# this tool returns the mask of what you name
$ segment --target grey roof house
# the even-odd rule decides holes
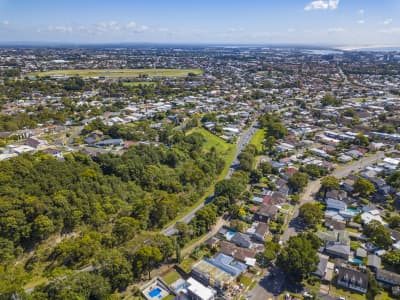
[[[368,281],[369,279],[367,273],[361,272],[357,270],[352,269],[343,267],[339,267],[338,270],[337,281],[337,285],[343,287],[362,293],[366,293],[367,291],[368,285]]]

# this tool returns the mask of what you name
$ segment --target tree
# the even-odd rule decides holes
[[[262,177],[262,173],[258,170],[252,170],[250,173],[250,181],[252,184],[259,183]]]
[[[400,188],[400,171],[396,171],[387,177],[386,180],[387,183],[395,188]]]
[[[296,282],[301,282],[305,278],[312,272],[316,270],[317,266],[319,260],[317,254],[317,250],[314,246],[312,242],[304,235],[300,235],[295,237],[291,237],[288,242],[282,250],[278,256],[277,260],[277,264],[286,274],[291,279]]]
[[[235,229],[235,231],[244,232],[245,232],[246,228],[247,228],[246,223],[240,220],[236,219],[235,219],[231,221],[231,227]]]
[[[253,154],[246,151],[243,151],[238,157],[239,163],[240,165],[240,169],[247,172],[251,171],[255,162],[255,158]]]
[[[325,168],[315,164],[308,164],[305,166],[300,167],[300,171],[306,173],[311,177],[314,178],[318,178],[327,174],[327,170]]]
[[[230,201],[232,203],[239,197],[242,192],[244,188],[244,187],[231,178],[232,179],[225,179],[221,181],[218,182],[215,187],[215,195],[218,196],[223,196],[227,197]]]
[[[127,259],[116,249],[113,249],[104,251],[100,256],[97,263],[99,267],[99,271],[102,276],[108,279],[111,285],[112,290],[117,290],[121,291],[125,289],[133,280],[133,275],[131,270],[131,266]]]
[[[365,146],[365,147],[369,145],[369,141],[368,137],[361,133],[360,133],[355,137],[354,142],[354,143],[361,146]]]
[[[302,218],[306,226],[310,228],[316,229],[316,226],[321,223],[321,221],[323,217],[323,212],[320,205],[317,203],[305,203],[300,207],[299,212],[299,217]]]
[[[266,137],[264,141],[264,145],[269,152],[270,152],[274,149],[276,142],[276,138],[273,136],[270,136]]]
[[[150,280],[150,274],[151,270],[159,264],[162,260],[162,255],[160,251],[157,247],[150,246],[148,245],[144,245],[135,253],[133,261],[133,269],[137,276],[140,277],[140,275],[146,272],[148,272],[148,277]]]
[[[186,244],[191,238],[192,234],[192,230],[190,226],[184,222],[178,222],[175,224],[175,228],[178,232],[177,237],[177,243],[182,246]]]
[[[7,265],[13,258],[14,260],[14,251],[15,251],[13,242],[7,239],[3,238],[0,237],[0,264],[2,264]]]
[[[374,245],[384,249],[389,249],[392,245],[393,244],[389,230],[386,229],[380,222],[376,221],[371,221],[371,222],[367,224],[364,228],[364,233]]]
[[[382,257],[384,262],[394,267],[397,272],[400,272],[400,250],[396,250],[394,251],[390,251],[388,252]]]
[[[212,204],[208,204],[196,212],[195,217],[192,221],[191,224],[193,224],[193,228],[196,232],[199,235],[208,231],[212,228],[210,227],[215,224],[217,219],[216,209],[214,205]]]
[[[308,175],[304,173],[300,172],[296,172],[290,177],[288,182],[290,187],[292,188],[294,192],[301,192],[307,184],[308,182]]]
[[[400,216],[398,215],[393,215],[395,216],[391,216],[389,220],[389,227],[393,229],[396,229],[400,227]]]
[[[36,217],[33,223],[33,236],[40,240],[42,240],[48,238],[50,234],[54,232],[55,228],[53,223],[48,217],[44,215],[39,215],[41,216]]]
[[[262,255],[263,255],[264,262],[268,264],[269,263],[276,259],[277,256],[280,249],[280,245],[279,244],[272,241],[268,241],[266,242],[265,243],[265,247],[264,251]]]
[[[360,177],[360,178],[357,179],[353,186],[354,192],[362,195],[367,196],[375,192],[375,187],[373,183],[366,179]]]
[[[263,176],[265,176],[271,174],[273,170],[272,165],[268,162],[263,162],[260,164],[260,168],[262,172]]]
[[[113,234],[115,235],[118,242],[119,243],[132,239],[138,231],[139,229],[139,224],[138,220],[135,219],[130,217],[121,217],[123,218],[118,219],[115,224],[113,230]]]
[[[321,181],[321,187],[324,193],[324,200],[326,199],[326,195],[328,191],[333,190],[339,189],[339,179],[333,176],[325,176]]]
[[[342,101],[338,99],[331,94],[327,94],[322,98],[321,102],[322,106],[340,106],[342,103]]]

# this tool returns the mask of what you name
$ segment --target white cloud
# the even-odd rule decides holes
[[[340,27],[333,27],[335,28],[330,28],[329,27],[328,32],[333,33],[344,32],[345,30],[344,28]]]
[[[1,22],[2,25],[7,26],[9,25],[9,21],[7,20],[5,20]]]
[[[51,32],[67,33],[71,33],[73,30],[71,26],[55,26],[51,25],[49,26],[48,26],[47,30]]]
[[[304,7],[304,10],[308,11],[315,10],[334,10],[338,8],[339,2],[341,0],[315,0],[311,2]]]
[[[359,9],[358,12],[359,15],[363,16],[365,12],[365,10],[363,9]]]
[[[243,32],[244,30],[244,28],[240,27],[232,27],[234,28],[229,28],[228,31],[230,33],[234,33]]]
[[[384,25],[390,25],[393,21],[393,19],[391,18],[387,18],[389,19],[385,19],[383,22]]]
[[[126,25],[125,27],[128,31],[133,32],[143,32],[148,30],[149,28],[148,26],[144,25],[138,25],[136,22],[132,21],[127,24]]]
[[[360,24],[365,24],[365,20],[358,20],[357,23]]]
[[[392,28],[384,29],[377,31],[381,33],[394,34],[400,34],[400,27],[394,27]]]
[[[292,28],[288,28],[287,31],[289,33],[297,32],[296,31],[296,29]]]

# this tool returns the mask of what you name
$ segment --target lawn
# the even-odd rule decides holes
[[[244,276],[246,275],[241,275],[241,277],[240,275],[238,279],[239,283],[240,283],[247,287],[250,286],[251,282],[252,284],[252,277]]]
[[[342,289],[331,285],[330,288],[330,295],[335,297],[338,298],[341,296],[345,297],[346,299],[347,300],[365,300],[366,298],[366,296],[362,294],[357,293],[347,290]]]
[[[248,289],[250,291],[254,289],[258,282],[255,280],[251,283],[251,284]]]
[[[193,265],[195,264],[196,260],[190,257],[186,258],[178,265],[180,269],[182,269],[185,273],[189,274],[191,271]]]
[[[382,292],[374,298],[377,300],[385,300],[394,299],[387,293],[389,292],[384,291]]]
[[[258,151],[261,152],[263,149],[263,143],[264,139],[265,131],[264,129],[258,129],[257,131],[252,138],[250,142],[250,144],[255,145]]]
[[[166,274],[162,277],[163,281],[167,284],[170,285],[180,278],[182,278],[181,277],[177,271],[173,270],[172,270]]]
[[[49,76],[70,76],[93,77],[105,77],[110,78],[129,77],[134,78],[145,75],[149,77],[186,77],[190,73],[198,75],[202,74],[204,72],[200,69],[70,69],[72,70],[66,69],[62,70],[55,70],[44,72],[36,72],[28,74],[28,76],[36,76],[40,77]]]

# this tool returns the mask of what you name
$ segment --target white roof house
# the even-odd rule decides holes
[[[395,165],[395,166],[399,165],[400,161],[400,160],[388,157],[385,157],[383,160],[383,162],[391,165]]]
[[[213,300],[215,296],[216,292],[212,289],[205,286],[191,277],[187,280],[188,285],[189,284],[188,288],[187,288],[190,293],[196,297],[196,299],[205,300]]]
[[[381,223],[382,224],[386,224],[383,220],[381,216],[379,215],[379,211],[377,210],[372,210],[368,212],[363,212],[365,213],[361,214],[361,218],[364,224],[368,224],[372,221],[377,221]]]

